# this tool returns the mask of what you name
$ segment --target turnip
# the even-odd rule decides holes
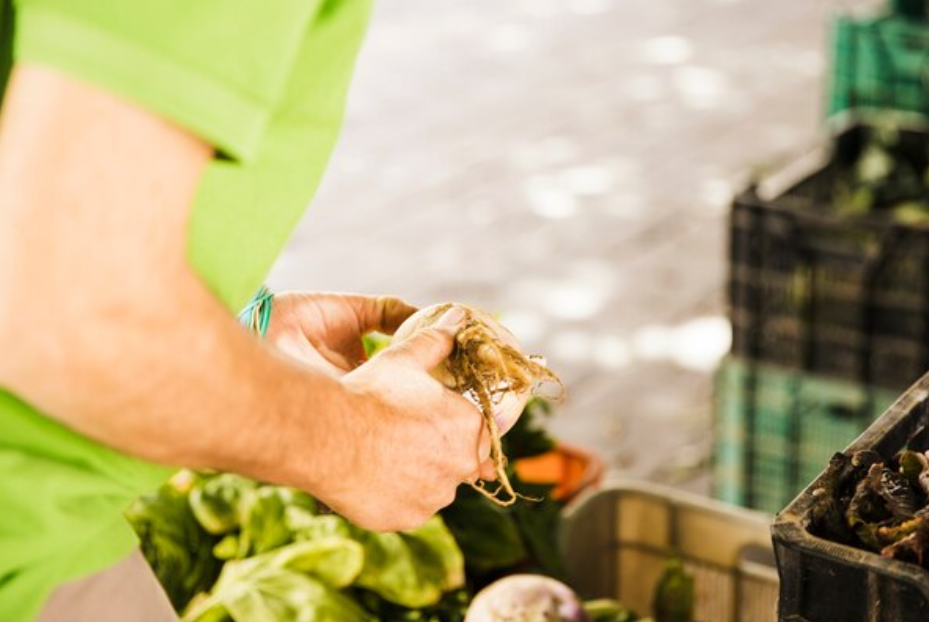
[[[524,354],[514,336],[485,312],[464,305],[445,303],[425,308],[412,315],[395,331],[394,340],[399,341],[433,324],[453,305],[465,311],[465,325],[456,333],[454,350],[446,362],[431,372],[439,381],[473,401],[480,411],[491,437],[490,457],[494,464],[498,485],[491,491],[482,480],[471,486],[501,505],[511,505],[519,496],[506,476],[506,461],[500,439],[516,422],[533,390],[542,383],[547,382],[557,387],[559,395],[562,391],[560,380],[544,363],[544,359]]]
[[[522,574],[507,576],[489,585],[477,594],[470,605],[464,622],[588,622],[589,619],[580,600],[570,587],[554,579],[539,575]]]

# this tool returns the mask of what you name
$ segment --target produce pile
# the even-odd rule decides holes
[[[489,598],[491,602],[517,610],[522,617],[502,618],[522,622],[633,622],[641,618],[614,601],[597,600],[569,609],[560,617],[566,599],[547,584],[540,593],[538,582],[546,577],[565,580],[564,566],[555,543],[562,503],[551,498],[552,485],[521,482],[515,469],[508,465],[508,476],[517,490],[540,501],[523,501],[505,508],[467,485],[460,487],[456,501],[420,528],[402,533],[377,533],[361,529],[329,511],[306,493],[288,488],[265,485],[233,474],[181,471],[156,493],[139,499],[127,514],[140,537],[143,551],[184,622],[403,622],[462,622],[475,595],[484,588],[494,589],[499,578],[533,572],[536,576]],[[532,399],[502,443],[512,462],[551,451],[555,445],[542,426],[550,408],[547,401]],[[693,603],[693,579],[673,561],[656,589],[657,622],[691,622]],[[491,622],[499,618],[476,617],[474,613],[467,622]]]
[[[811,534],[836,542],[875,552],[885,557],[915,563],[929,569],[929,459],[925,453],[905,449],[889,461],[870,449],[848,455],[840,452],[834,455],[818,486],[813,491],[814,501],[804,518],[805,527]]]
[[[917,224],[929,221],[929,166],[927,162],[926,153],[929,148],[929,134],[906,133],[892,117],[876,117],[862,130],[862,145],[855,159],[840,169],[833,186],[833,205],[839,214],[851,216],[880,212],[887,214],[894,220],[906,224]]]

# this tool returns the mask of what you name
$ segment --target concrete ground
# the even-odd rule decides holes
[[[749,175],[802,152],[817,140],[824,101],[828,15],[836,3],[816,0],[385,0],[378,5],[359,65],[343,136],[323,187],[269,281],[273,287],[397,294],[421,305],[452,299],[498,312],[530,352],[543,353],[568,386],[568,397],[550,424],[557,437],[597,449],[613,473],[706,490],[711,437],[712,372],[729,345],[725,315],[727,202]]]

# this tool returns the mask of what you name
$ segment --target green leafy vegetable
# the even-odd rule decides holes
[[[636,614],[617,601],[610,599],[598,599],[589,601],[583,603],[583,607],[590,621],[591,622],[636,622],[641,620]]]
[[[184,622],[203,622],[223,612],[236,622],[258,622],[282,620],[367,620],[367,615],[337,590],[350,585],[360,573],[365,558],[360,543],[344,538],[325,538],[319,540],[294,543],[264,554],[227,563],[210,595],[196,603],[184,616]]]
[[[217,539],[201,528],[190,508],[187,494],[189,474],[183,474],[164,485],[156,493],[139,498],[127,511],[126,516],[140,538],[142,551],[162,585],[176,610],[183,609],[195,594],[209,589],[219,574],[222,562],[213,557],[212,551]]]
[[[528,401],[522,414],[508,434],[503,439],[504,449],[510,461],[513,462],[518,459],[538,456],[555,449],[556,443],[547,431],[546,423],[551,414],[551,403],[541,398],[533,398]]]
[[[555,536],[559,531],[562,505],[549,499],[554,486],[539,484],[528,484],[515,479],[527,494],[544,501],[517,505],[513,509],[513,514],[537,570],[554,578],[565,580],[567,573]]]
[[[484,497],[467,486],[461,486],[458,491],[458,496],[455,503],[442,511],[442,515],[464,554],[468,570],[473,575],[483,575],[491,571],[515,566],[528,558],[528,550],[524,542],[519,526],[511,510],[488,502]]]
[[[417,608],[432,606],[439,602],[444,592],[464,586],[464,558],[453,537],[437,515],[421,527],[407,532],[393,533],[359,532],[356,536],[364,547],[365,555],[364,567],[357,581],[358,586],[371,590],[389,601],[406,607]]]
[[[464,485],[455,503],[421,528],[401,533],[374,533],[357,528],[341,517],[327,512],[308,494],[289,488],[265,485],[233,474],[182,471],[155,494],[139,499],[127,515],[141,537],[144,552],[184,622],[442,622],[463,622],[473,592],[499,576],[528,569],[559,577],[563,571],[555,540],[562,503],[550,499],[551,486],[519,482],[520,489],[541,501],[517,503],[505,509]],[[531,399],[515,428],[502,440],[512,459],[541,455],[555,446],[545,431],[544,419],[549,413],[546,403]],[[512,466],[507,472],[513,481],[520,481]],[[615,616],[601,622],[627,622]]]
[[[184,615],[183,622],[212,622],[228,619],[238,622],[373,622],[373,618],[350,598],[339,591],[310,576],[284,568],[255,568],[251,574],[245,574],[225,582],[222,578],[211,596],[204,599]]]
[[[348,521],[338,515],[312,515],[299,508],[288,508],[285,519],[296,540],[310,540],[318,538],[337,536],[347,538],[352,537],[352,530]]]
[[[241,525],[238,556],[242,558],[271,550],[287,543],[292,539],[292,534],[286,523],[285,518],[289,496],[287,489],[269,486],[260,486],[244,505],[244,518]]]

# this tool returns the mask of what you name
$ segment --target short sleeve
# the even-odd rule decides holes
[[[170,119],[203,138],[234,159],[248,161],[253,158],[300,49],[303,36],[322,0],[153,0],[14,0],[16,15],[15,60],[51,66],[84,81],[94,83]]]

